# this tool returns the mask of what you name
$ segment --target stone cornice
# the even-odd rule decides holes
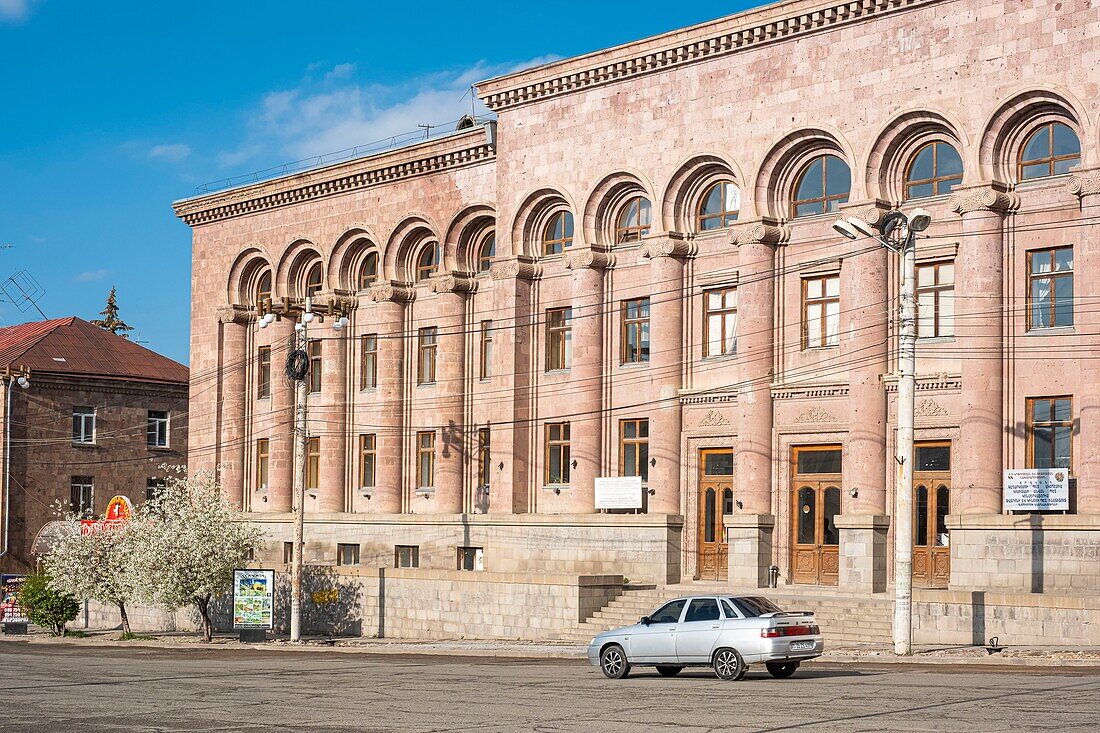
[[[947,392],[957,392],[962,390],[962,379],[961,374],[940,373],[931,375],[917,375],[915,389],[918,392],[940,391]],[[896,393],[898,389],[898,374],[890,374],[883,377],[884,386],[888,394]]]
[[[1082,200],[1088,197],[1100,195],[1100,168],[1087,171],[1081,171],[1074,174],[1069,180],[1068,187],[1071,194]]]
[[[1019,196],[1000,183],[992,182],[988,184],[955,190],[949,201],[949,205],[952,211],[961,215],[978,212],[990,212],[1004,214],[1014,210],[1019,206]]]
[[[763,218],[755,220],[740,222],[730,231],[730,242],[737,246],[752,244],[761,244],[778,245],[786,243],[790,237],[790,231],[788,227],[780,225],[777,220],[769,218]]]
[[[530,280],[541,276],[541,269],[532,257],[525,256],[518,256],[511,259],[497,261],[493,263],[490,269],[490,276],[494,281],[514,279]]]
[[[764,7],[621,46],[476,83],[479,96],[490,109],[496,112],[636,77],[710,60],[779,42],[793,40],[871,18],[943,2],[946,0],[855,0],[823,3],[818,0],[803,0]]]
[[[372,286],[369,291],[369,296],[373,302],[379,302],[390,301],[400,303],[409,302],[415,297],[415,293],[413,289],[402,283],[391,281],[392,282],[380,283]]]
[[[695,254],[695,249],[690,241],[679,233],[670,232],[663,236],[644,239],[641,243],[639,249],[640,257],[648,259],[667,257],[682,258]]]
[[[589,268],[594,269],[604,269],[612,266],[614,261],[610,253],[597,248],[589,247],[584,247],[565,251],[563,255],[563,265],[565,269],[572,270]]]
[[[793,386],[785,386],[772,385],[772,398],[776,400],[801,399],[815,399],[845,397],[849,395],[849,385],[841,383],[821,384]]]
[[[175,214],[191,227],[285,206],[487,162],[495,159],[495,148],[484,128],[474,128],[467,132],[458,133],[405,148],[344,162],[225,191],[181,200],[174,203]]]

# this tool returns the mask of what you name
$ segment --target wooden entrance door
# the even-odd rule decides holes
[[[917,444],[915,451],[914,496],[914,515],[913,582],[916,587],[947,588],[950,578],[950,562],[949,535],[945,520],[950,510],[950,442]]]
[[[835,517],[841,513],[841,448],[837,446],[795,448],[791,455],[795,473],[792,478],[792,578],[795,583],[837,585],[839,573],[839,533],[835,524]]]
[[[726,580],[728,573],[728,550],[722,516],[733,512],[733,450],[703,450],[700,456],[700,482],[698,502],[698,578],[702,580]]]

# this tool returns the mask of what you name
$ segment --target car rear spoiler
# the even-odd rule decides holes
[[[782,611],[780,612],[775,612],[767,614],[764,614],[760,617],[767,618],[775,618],[797,616],[813,616],[815,615],[813,611]]]

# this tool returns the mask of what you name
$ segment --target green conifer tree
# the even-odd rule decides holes
[[[116,287],[113,285],[106,301],[106,307],[100,314],[103,318],[91,320],[91,323],[112,333],[128,339],[128,333],[134,329],[119,318],[119,310],[116,299]]]

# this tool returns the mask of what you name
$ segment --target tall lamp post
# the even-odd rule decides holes
[[[295,420],[294,425],[296,466],[293,508],[294,512],[294,531],[291,564],[291,599],[290,642],[299,642],[301,637],[302,582],[304,560],[304,507],[308,469],[309,434],[308,429],[308,382],[310,368],[308,328],[318,314],[336,316],[332,326],[336,332],[342,331],[351,321],[339,306],[332,304],[315,310],[313,299],[307,296],[301,308],[287,307],[286,312],[297,316],[295,327],[295,347],[287,356],[285,369],[287,377],[294,383],[295,395]],[[261,303],[258,307],[258,326],[265,329],[277,318],[269,303]]]
[[[10,449],[12,396],[13,388],[16,384],[26,390],[30,384],[30,370],[23,366],[14,371],[9,365],[0,375],[0,382],[4,384],[5,398],[4,426],[3,505],[3,545],[0,549],[0,559],[10,552],[9,537],[10,515],[10,478],[11,464]]]
[[[928,228],[932,218],[925,209],[916,208],[908,215],[896,210],[885,213],[878,223],[876,232],[858,216],[836,221],[832,228],[852,241],[864,235],[873,238],[889,250],[900,255],[902,268],[900,300],[898,411],[897,441],[895,459],[896,479],[894,553],[895,579],[895,596],[893,634],[895,654],[905,656],[912,655],[912,560],[913,538],[913,471],[915,404],[915,372],[917,325],[915,235]]]

